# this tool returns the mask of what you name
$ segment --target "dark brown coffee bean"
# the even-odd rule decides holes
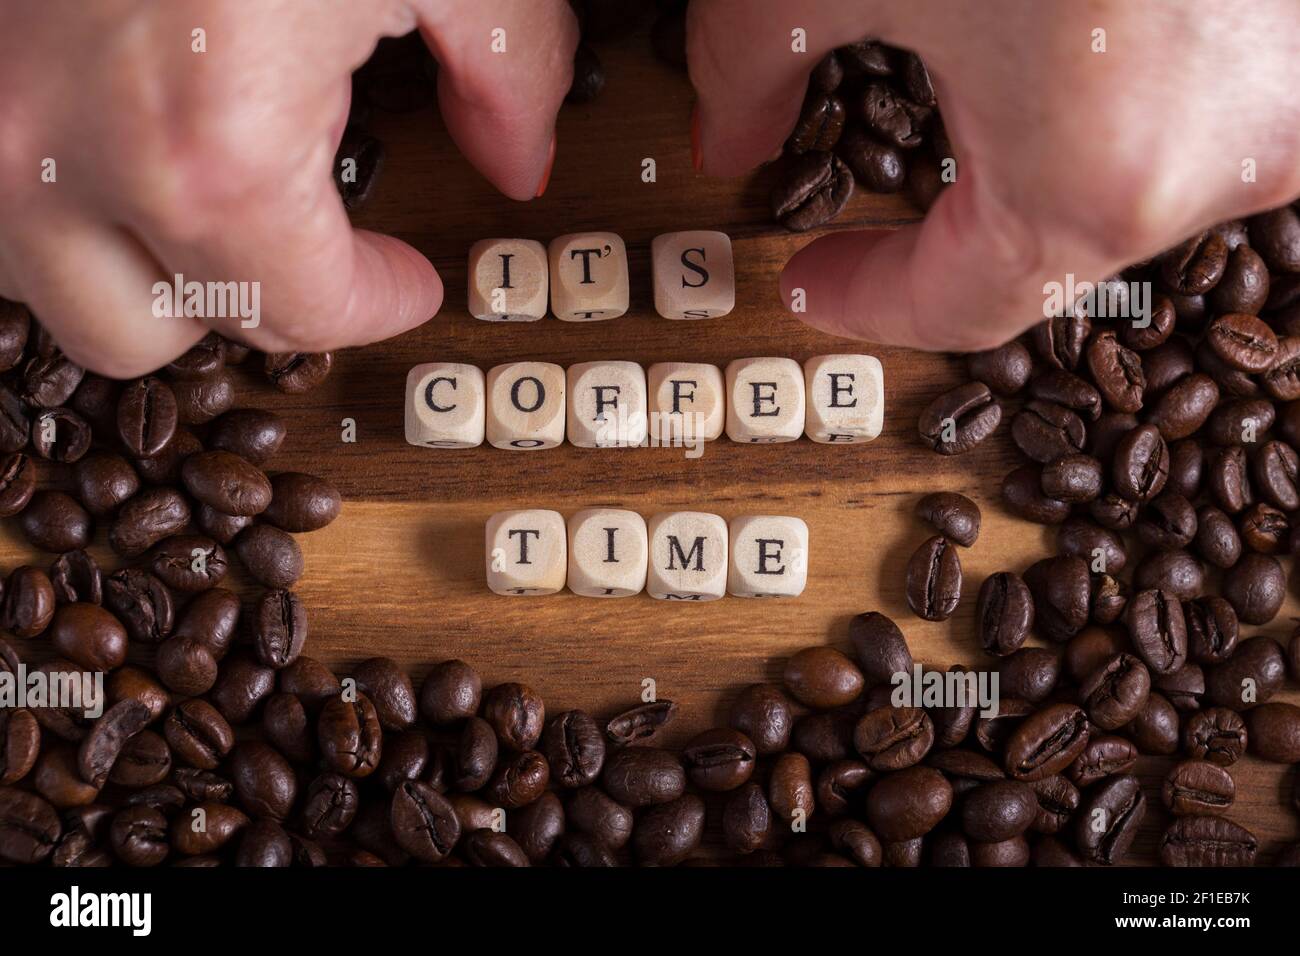
[[[1221,280],[1227,264],[1229,249],[1222,236],[1210,231],[1189,239],[1165,253],[1160,260],[1162,281],[1168,290],[1186,295],[1202,295],[1213,289]]]
[[[917,766],[889,774],[873,786],[867,796],[867,812],[868,822],[873,832],[886,841],[897,842],[925,836],[949,813],[953,799],[952,787],[939,772],[929,767]]]
[[[85,548],[93,537],[93,523],[90,516],[74,498],[60,491],[44,490],[35,493],[19,517],[20,527],[28,541],[38,549],[58,553]]]
[[[1103,730],[1115,730],[1132,721],[1145,705],[1151,688],[1151,678],[1147,667],[1134,656],[1124,653],[1117,653],[1098,666],[1081,684],[1079,694],[1090,721]]]
[[[81,742],[77,757],[77,767],[82,779],[97,788],[103,787],[122,750],[129,740],[145,728],[152,719],[150,709],[139,700],[123,700],[108,708],[92,726],[89,732]]]
[[[21,566],[11,571],[2,590],[4,597],[3,606],[0,610],[0,626],[21,638],[33,637],[45,631],[55,613],[56,597],[52,584],[44,571],[28,566]]]
[[[1269,326],[1256,316],[1246,313],[1227,313],[1216,318],[1207,329],[1205,341],[1221,360],[1233,368],[1249,373],[1263,373],[1268,371],[1277,357],[1279,350],[1277,336]]]
[[[1092,574],[1091,579],[1090,623],[1101,625],[1109,625],[1120,619],[1127,608],[1129,593],[1127,583],[1109,574]]]
[[[1131,500],[1145,502],[1150,500],[1160,493],[1168,477],[1170,462],[1168,446],[1157,428],[1151,425],[1142,425],[1132,431],[1122,439],[1117,447],[1113,464],[1112,477],[1116,491],[1121,495]]]
[[[1104,528],[1115,531],[1125,531],[1134,526],[1140,513],[1140,503],[1115,493],[1106,493],[1088,504],[1088,513],[1091,518]]]
[[[369,697],[374,706],[381,724],[386,730],[401,731],[413,726],[418,716],[417,701],[413,685],[405,672],[395,660],[385,657],[374,657],[361,662],[353,670],[352,675],[359,689]],[[271,601],[272,605],[279,605],[280,598]],[[295,596],[293,602],[300,605]],[[287,620],[283,614],[280,621]],[[305,632],[305,618],[302,626]]]
[[[267,377],[276,388],[287,394],[301,394],[316,388],[328,377],[332,367],[332,353],[292,353],[267,353],[265,357],[264,370]]]
[[[1154,349],[1168,341],[1175,328],[1177,316],[1173,301],[1167,296],[1156,296],[1150,306],[1149,322],[1140,327],[1136,321],[1121,323],[1118,330],[1121,340],[1125,346],[1136,351],[1143,352]],[[1148,380],[1148,394],[1152,394],[1150,384]]]
[[[1197,519],[1195,510],[1190,502],[1181,494],[1167,490],[1150,502],[1141,514],[1135,526],[1140,540],[1149,547],[1159,549],[1181,549],[1192,543],[1197,531]]]
[[[1023,647],[999,661],[997,671],[999,678],[999,693],[1036,703],[1040,703],[1047,699],[1055,689],[1061,672],[1061,662],[1059,654],[1053,649],[1034,647]]]
[[[1240,621],[1254,625],[1266,624],[1275,618],[1285,598],[1285,575],[1278,561],[1270,556],[1254,553],[1246,553],[1224,576],[1221,591],[1222,595],[1233,607]]]
[[[843,759],[831,763],[822,768],[816,779],[815,796],[818,811],[830,817],[843,816],[859,803],[860,797],[876,776],[865,763],[856,759]]]
[[[301,653],[308,634],[308,625],[306,611],[297,595],[288,590],[270,590],[262,593],[250,610],[250,624],[253,647],[259,661],[267,666],[278,670],[291,664]]]
[[[1199,442],[1194,439],[1187,439],[1173,443],[1170,447],[1170,472],[1165,491],[1179,494],[1191,502],[1196,499],[1201,488],[1204,465],[1204,451]]]
[[[231,724],[243,724],[249,720],[260,703],[274,691],[275,671],[244,654],[233,654],[221,664],[219,677],[212,688],[211,701]],[[206,648],[195,641],[189,641],[194,645],[206,653]],[[365,756],[355,751],[358,760]]]
[[[1134,648],[1152,673],[1160,675],[1172,673],[1184,665],[1187,657],[1187,634],[1179,596],[1169,591],[1151,588],[1138,593],[1129,601],[1125,622]]]
[[[904,151],[890,144],[879,141],[864,130],[854,126],[845,131],[835,147],[835,153],[849,169],[857,182],[874,193],[893,193],[903,189],[907,179],[907,164],[904,157]]]
[[[313,531],[325,527],[337,517],[341,509],[341,496],[331,483],[320,477],[294,472],[276,474],[271,480],[272,499],[262,516],[263,520],[285,531],[296,533]]]
[[[97,561],[83,549],[64,553],[52,564],[49,577],[58,603],[69,603],[84,602],[98,605],[102,602],[102,576]]]
[[[297,781],[293,770],[281,754],[263,741],[246,741],[237,744],[230,756],[229,767],[237,798],[245,811],[255,819],[268,819],[282,821],[289,815],[297,796]]]
[[[393,795],[389,817],[392,834],[403,850],[415,858],[428,863],[438,863],[448,857],[461,837],[461,828],[451,804],[433,788],[419,781],[407,781]]]
[[[1206,700],[1214,706],[1244,711],[1267,701],[1283,687],[1286,676],[1285,659],[1280,645],[1274,639],[1264,636],[1256,636],[1239,643],[1236,650],[1225,662],[1208,668],[1206,676]]]
[[[119,436],[131,455],[142,458],[147,458],[160,454],[175,433],[178,422],[178,413],[175,395],[165,382],[155,377],[146,377],[133,382],[122,391],[117,410],[117,425]]]
[[[1087,564],[1078,557],[1063,556],[1034,562],[1025,572],[1024,580],[1034,598],[1036,627],[1041,634],[1049,640],[1060,643],[1067,640],[1087,625],[1090,611],[1090,578]]]
[[[260,469],[235,454],[223,451],[204,451],[189,456],[181,466],[181,475],[187,489],[196,499],[226,514],[238,516],[254,516],[266,510],[272,498],[271,483]]]
[[[1066,771],[1067,776],[1078,788],[1086,788],[1106,777],[1129,772],[1135,767],[1138,757],[1138,750],[1134,743],[1125,738],[1111,735],[1091,735],[1084,749]]]
[[[135,640],[158,644],[170,635],[173,627],[173,603],[170,593],[164,584],[152,574],[138,569],[121,569],[104,580],[104,605],[120,619]]]
[[[980,590],[976,614],[976,621],[982,647],[987,653],[1003,656],[1013,653],[1023,645],[1034,623],[1034,603],[1028,588],[1020,577],[1010,572],[999,572],[986,579]]]
[[[942,535],[936,535],[924,542],[913,555],[908,565],[906,579],[906,593],[909,606],[919,617],[931,621],[944,621],[955,611],[961,595],[962,579],[960,560],[956,550]]]
[[[920,762],[933,746],[934,740],[933,724],[928,714],[920,708],[886,706],[870,710],[859,719],[853,731],[853,746],[872,770],[891,771],[912,766]]]
[[[1163,437],[1169,441],[1185,438],[1193,434],[1209,419],[1219,400],[1219,388],[1211,377],[1202,373],[1195,373],[1184,378],[1168,389],[1155,403],[1147,420],[1158,427]]]
[[[1204,570],[1200,562],[1183,550],[1151,552],[1139,566],[1134,577],[1134,587],[1139,590],[1158,590],[1166,592],[1180,600],[1188,600],[1202,593],[1204,582]]]
[[[1091,331],[1091,323],[1087,316],[1072,314],[1052,318],[1037,325],[1031,331],[1031,339],[1040,358],[1050,366],[1070,370],[1077,369]]]
[[[964,547],[972,547],[979,535],[981,517],[978,506],[966,496],[951,492],[935,492],[922,497],[917,503],[915,511],[917,516],[931,525],[944,537]]]
[[[642,866],[674,866],[686,859],[699,845],[703,836],[705,817],[705,804],[697,795],[688,793],[671,802],[649,808],[638,819],[634,830],[632,844],[636,859]]]
[[[605,729],[607,740],[616,746],[624,746],[652,741],[658,734],[676,715],[677,707],[675,701],[661,700],[637,706],[614,716],[606,724]]]
[[[1293,704],[1281,702],[1268,702],[1251,709],[1246,716],[1250,752],[1264,760],[1278,763],[1291,764],[1300,762],[1300,708]]]
[[[1300,457],[1291,446],[1280,441],[1271,441],[1264,444],[1255,454],[1251,463],[1255,489],[1259,491],[1262,497],[1277,508],[1287,511],[1300,510]]]
[[[1235,796],[1235,786],[1232,776],[1217,764],[1203,760],[1186,760],[1172,767],[1163,782],[1161,796],[1166,809],[1177,816],[1192,815],[1213,815],[1226,813],[1231,806]]]
[[[1105,330],[1094,335],[1088,345],[1086,353],[1088,366],[1093,380],[1108,406],[1119,412],[1136,413],[1142,406],[1146,382],[1139,356],[1119,342],[1117,335],[1113,330]]]
[[[1269,276],[1268,269],[1262,258],[1250,246],[1243,243],[1231,250],[1221,279],[1210,292],[1208,298],[1209,304],[1216,313],[1239,313],[1258,314],[1269,297]]]
[[[161,864],[166,858],[169,852],[167,836],[167,819],[162,812],[150,806],[134,806],[123,809],[113,817],[108,842],[115,857],[126,865],[134,867],[152,867]]]
[[[196,768],[214,771],[234,746],[234,735],[229,723],[212,705],[200,699],[195,698],[183,702],[171,711],[163,725],[164,737],[178,757]]]
[[[318,723],[318,741],[322,757],[329,768],[348,777],[358,778],[368,776],[378,765],[382,749],[382,731],[373,704],[363,693],[357,693],[355,700],[349,701],[338,696],[326,702],[321,711]]]
[[[40,726],[32,712],[26,708],[0,709],[0,785],[7,786],[24,778],[34,768],[40,749],[41,739]]]
[[[1057,550],[1063,555],[1073,556],[1083,559],[1095,573],[1119,573],[1127,564],[1127,552],[1122,538],[1116,533],[1081,518],[1069,520],[1060,527],[1057,534]]]
[[[1246,752],[1248,739],[1247,728],[1241,717],[1233,710],[1222,707],[1209,707],[1189,717],[1183,731],[1183,747],[1188,756],[1197,759],[1205,759],[1221,766],[1230,766]]]
[[[1063,456],[1082,451],[1086,441],[1086,427],[1078,415],[1067,408],[1048,402],[1030,400],[1012,420],[1012,437],[1019,449],[1027,456],[1035,461],[1045,464]]]
[[[1278,351],[1271,366],[1261,377],[1261,385],[1268,395],[1278,401],[1290,401],[1300,398],[1300,337],[1288,335],[1279,339]]]
[[[171,488],[151,488],[139,493],[122,505],[110,531],[109,542],[115,551],[124,557],[138,557],[159,542],[184,530],[191,518],[189,503],[181,493]]]
[[[61,605],[55,612],[50,624],[49,635],[53,648],[61,655],[90,670],[107,671],[121,666],[125,661],[127,650],[127,633],[116,617],[97,605],[86,603]]]
[[[1159,846],[1159,853],[1162,864],[1166,866],[1222,866],[1237,867],[1253,865],[1258,849],[1258,841],[1250,830],[1220,816],[1185,816],[1176,819],[1162,835]]]
[[[749,737],[753,743],[757,753],[766,755],[783,751],[788,747],[793,720],[790,701],[777,686],[769,684],[752,684],[741,691],[730,711],[730,726]],[[556,772],[556,758],[547,750],[554,772]]]
[[[190,593],[208,589],[218,584],[224,579],[229,564],[223,548],[211,539],[200,535],[178,534],[164,539],[154,546],[148,555],[148,565],[153,574],[174,590]]]
[[[623,805],[634,808],[669,802],[680,796],[684,791],[686,780],[685,772],[676,755],[671,752],[652,747],[628,747],[612,753],[607,759],[602,774],[602,786],[609,796]]]
[[[1010,396],[1018,393],[1028,382],[1032,369],[1032,357],[1024,344],[1018,339],[994,349],[967,355],[967,371],[972,379],[984,384],[999,395]]]
[[[594,719],[583,711],[573,710],[559,714],[548,722],[542,736],[540,746],[549,763],[552,779],[560,786],[571,789],[588,786],[597,779],[604,764],[606,749],[604,737]]]
[[[1130,849],[1144,818],[1146,802],[1137,778],[1128,774],[1110,777],[1089,790],[1076,817],[1076,841],[1082,855],[1092,863],[1111,865],[1122,862]]]
[[[1272,270],[1280,272],[1300,273],[1300,217],[1290,205],[1254,215],[1248,222],[1250,244],[1260,255]]]
[[[85,373],[84,369],[72,362],[55,348],[47,355],[38,354],[29,359],[23,369],[20,384],[21,395],[28,404],[36,408],[47,409],[63,406],[73,394]]]
[[[1242,554],[1242,542],[1235,526],[1230,518],[1221,509],[1207,504],[1197,512],[1198,525],[1194,543],[1197,553],[1209,563],[1220,568],[1229,568],[1236,564]]]
[[[1088,738],[1088,719],[1081,709],[1071,704],[1052,704],[1026,717],[1011,732],[1006,742],[1005,770],[1017,780],[1037,780],[1060,772],[1070,765],[1086,745]]]
[[[247,408],[228,411],[213,422],[208,433],[207,446],[212,449],[232,453],[257,466],[263,465],[276,454],[283,442],[286,434],[286,427],[281,416],[273,412],[261,409]]]
[[[1008,474],[1003,481],[1001,489],[1002,499],[1012,513],[1026,520],[1041,524],[1059,524],[1069,517],[1071,509],[1069,503],[1049,498],[1041,492],[1041,467],[1034,465],[1025,465]]]
[[[968,452],[994,432],[1001,420],[1002,410],[987,386],[979,382],[969,382],[941,395],[930,403],[920,416],[918,430],[923,441],[939,454],[952,455]]]
[[[35,491],[36,477],[36,469],[31,457],[21,453],[11,453],[0,458],[0,517],[10,517],[22,511],[30,501]]]
[[[1184,603],[1184,615],[1188,637],[1189,656],[1195,661],[1206,664],[1220,663],[1228,658],[1236,648],[1239,634],[1238,618],[1231,605],[1223,597],[1208,595]]]
[[[820,225],[832,219],[844,208],[853,192],[853,174],[835,154],[824,152],[809,152],[795,158],[785,169],[782,179],[773,189],[770,198],[773,219],[791,231],[802,232]]]
[[[862,92],[857,104],[860,116],[874,135],[899,147],[910,149],[920,145],[922,141],[922,129],[931,114],[930,109],[901,96],[885,83],[869,83]]]
[[[370,197],[383,166],[385,153],[382,143],[351,122],[345,129],[334,158],[334,181],[345,209],[350,212],[360,208]]]
[[[1239,517],[1241,538],[1246,547],[1261,554],[1274,555],[1287,552],[1291,536],[1291,526],[1286,514],[1271,506],[1262,502],[1257,502],[1245,510]]]
[[[1103,490],[1104,478],[1102,463],[1089,455],[1079,454],[1068,454],[1044,465],[1040,477],[1041,488],[1045,496],[1052,499],[1073,503],[1085,503],[1099,497]]]
[[[822,92],[810,92],[803,105],[802,111],[786,143],[786,149],[789,154],[798,155],[814,150],[824,152],[832,150],[839,140],[845,126],[845,111],[843,102],[836,96]]]
[[[1029,384],[1030,398],[1058,405],[1071,410],[1090,421],[1096,422],[1102,414],[1103,408],[1102,396],[1094,386],[1079,376],[1063,369],[1048,369],[1031,380]]]
[[[532,750],[537,743],[544,729],[545,715],[544,703],[538,694],[529,686],[511,682],[495,686],[483,696],[483,717],[494,729],[503,745],[517,751]]]
[[[1124,729],[1142,753],[1154,755],[1171,755],[1177,752],[1180,741],[1180,719],[1177,711],[1165,696],[1153,691],[1149,695],[1145,706]]]
[[[420,709],[425,719],[436,726],[444,726],[473,715],[478,711],[482,692],[481,678],[471,665],[459,660],[448,660],[434,666],[426,678],[421,690]]]

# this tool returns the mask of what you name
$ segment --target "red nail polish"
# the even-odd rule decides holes
[[[541,198],[548,187],[554,164],[557,148],[557,141],[554,134],[551,141],[547,164],[535,196],[535,198]]]
[[[698,103],[693,109],[691,124],[692,163],[696,172],[701,172],[703,168],[703,159],[700,132],[700,117]]]

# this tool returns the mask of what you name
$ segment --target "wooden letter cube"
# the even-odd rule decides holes
[[[570,518],[568,524],[568,588],[576,594],[591,597],[627,597],[641,592],[646,587],[648,540],[646,522],[634,511],[603,508],[580,510]]]
[[[473,365],[454,363],[429,363],[413,367],[408,374],[406,384],[405,434],[407,442],[414,445],[451,448],[475,447],[483,443],[486,415],[485,384],[482,371]]]
[[[721,370],[715,365],[692,363],[656,363],[648,369],[648,404],[651,431],[663,442],[713,441],[721,434],[726,417],[725,386]]]
[[[567,535],[564,519],[559,512],[548,510],[518,510],[495,513],[486,524],[486,562],[488,587],[495,593],[516,596],[554,594],[565,586],[567,569]]]
[[[719,515],[696,512],[672,512],[654,515],[648,523],[649,545],[650,549],[647,588],[652,597],[665,600],[703,602],[721,598],[725,592],[728,570],[728,529],[725,521]]]
[[[806,586],[809,535],[806,523],[797,517],[760,515],[735,517],[730,523],[730,565],[728,575],[728,592],[734,596],[755,598],[799,596]]]
[[[592,232],[558,236],[549,245],[552,311],[557,318],[566,321],[597,321],[615,318],[627,312],[629,305],[629,284],[627,255],[623,240],[617,235],[607,232]]]
[[[740,359],[731,362],[726,369],[727,435],[732,441],[744,443],[777,443],[797,440],[803,433],[805,424],[804,374],[798,363],[788,358],[768,357]]]
[[[566,378],[564,369],[556,364],[541,362],[518,362],[496,366],[490,370],[486,379],[487,405],[486,438],[494,448],[528,450],[551,448],[561,444],[565,438],[566,398]]]
[[[470,314],[479,319],[493,321],[535,321],[546,315],[549,290],[549,269],[546,251],[540,242],[521,239],[485,239],[474,244],[470,249],[468,268],[468,303]]]
[[[567,371],[567,431],[569,443],[579,447],[630,447],[642,445],[646,439],[647,398],[645,373],[638,363],[624,361],[597,361],[570,366]]]
[[[857,354],[834,354],[811,358],[805,363],[804,372],[807,398],[806,433],[812,441],[822,443],[864,443],[875,439],[882,431],[884,404],[883,370],[880,361],[873,356]]]
[[[731,241],[725,233],[710,231],[686,231],[660,235],[653,240],[651,249],[655,307],[660,315],[668,319],[702,319],[724,316],[733,310],[735,302],[735,280]]]

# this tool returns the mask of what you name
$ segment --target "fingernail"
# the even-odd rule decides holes
[[[549,154],[546,167],[534,198],[541,198],[547,190],[553,169],[557,148],[557,140],[554,133],[550,145]]]
[[[693,108],[691,124],[692,163],[696,172],[702,172],[703,166],[703,159],[700,134],[700,117],[698,103]]]

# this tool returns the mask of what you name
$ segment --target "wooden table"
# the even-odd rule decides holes
[[[446,286],[445,306],[427,325],[384,344],[340,354],[329,382],[308,397],[281,396],[241,371],[241,404],[266,404],[286,414],[291,432],[273,467],[317,472],[335,480],[346,498],[342,517],[327,529],[300,537],[309,568],[298,589],[310,612],[309,654],[341,669],[372,655],[394,656],[420,680],[433,662],[455,656],[475,663],[488,683],[520,679],[538,688],[552,711],[577,706],[603,715],[637,702],[647,677],[682,710],[666,739],[672,744],[722,720],[734,691],[753,681],[779,680],[784,656],[808,644],[830,643],[847,650],[846,627],[853,614],[876,608],[900,622],[918,661],[937,666],[958,662],[986,666],[971,627],[976,593],[985,576],[1001,569],[1019,570],[1051,552],[1052,534],[1007,515],[996,500],[1000,478],[1019,461],[1005,427],[971,455],[943,459],[919,444],[916,417],[931,396],[963,379],[961,362],[949,357],[857,344],[809,330],[782,308],[776,283],[784,261],[811,237],[790,235],[769,222],[770,169],[733,182],[706,179],[692,170],[688,131],[693,92],[684,76],[650,57],[648,37],[640,35],[599,48],[609,70],[608,88],[596,103],[562,109],[558,155],[546,197],[523,205],[500,197],[458,154],[433,111],[374,117],[372,128],[389,150],[381,181],[357,224],[397,235],[430,256]],[[726,363],[741,356],[780,355],[796,359],[859,348],[879,356],[885,367],[887,411],[881,438],[863,446],[826,446],[805,440],[776,446],[743,446],[719,439],[694,461],[677,449],[588,450],[568,446],[537,453],[416,448],[403,441],[403,380],[411,365],[440,359],[489,366],[512,360],[548,360],[564,365],[598,359]],[[809,586],[798,600],[762,602],[731,598],[696,606],[634,597],[605,602],[564,593],[544,598],[498,598],[484,584],[483,526],[493,511],[527,506],[571,512],[597,504],[624,507],[646,514],[671,509],[798,515],[810,526]],[[609,229],[623,236],[629,249],[633,307],[626,316],[608,322],[494,324],[474,320],[466,310],[466,256],[472,242],[492,235],[548,239],[581,229]],[[947,623],[926,623],[909,614],[901,585],[907,557],[929,533],[911,514],[918,495],[938,489],[961,491],[981,503],[985,527],[975,547],[961,554],[967,584],[958,613]],[[682,229],[721,229],[732,237],[736,258],[737,308],[726,318],[695,323],[663,321],[653,310],[648,251],[655,234]],[[1295,770],[1246,758],[1233,768],[1239,795],[1232,817],[1257,832],[1267,855],[1299,834],[1295,814],[1281,806],[1295,785]],[[857,194],[833,227],[896,226],[918,216],[905,199]],[[1169,760],[1144,759],[1149,825],[1137,850],[1148,860],[1165,819],[1158,786]],[[0,566],[45,562],[8,526],[0,534]],[[1299,604],[1293,598],[1275,623],[1258,631],[1285,638]],[[640,180],[644,157],[657,161],[657,183]],[[356,443],[340,441],[345,418],[356,420]],[[116,567],[99,530],[97,552]]]

